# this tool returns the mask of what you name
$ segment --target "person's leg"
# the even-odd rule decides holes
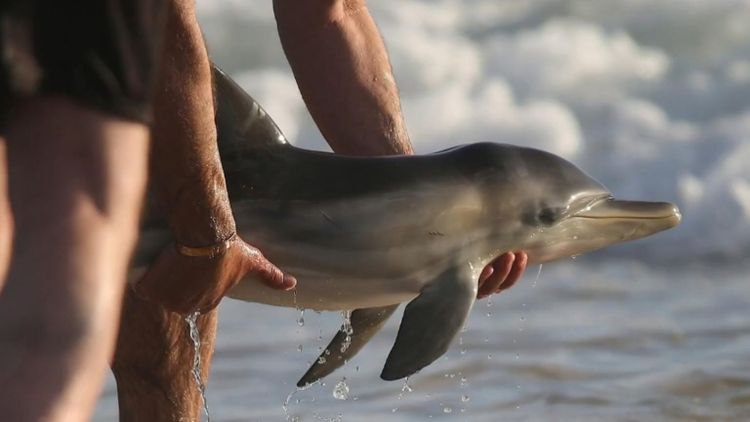
[[[124,120],[84,107],[62,97],[46,96],[25,100],[9,118],[7,129],[10,197],[16,228],[13,245],[13,255],[5,288],[0,297],[0,384],[4,386],[0,399],[0,412],[6,420],[86,420],[100,389],[114,342],[127,263],[136,236],[139,207],[146,178],[148,131],[145,125]]]
[[[192,375],[194,353],[192,341],[183,318],[177,314],[168,311],[160,305],[140,298],[129,289],[125,295],[119,336],[112,368],[116,377],[120,422],[156,421],[199,421],[202,410],[202,401],[197,384]],[[201,341],[202,381],[206,383],[213,353],[218,311],[214,310],[197,318]]]
[[[6,141],[0,136],[0,291],[2,293],[11,253],[11,242],[13,234],[13,222],[10,210],[10,206],[7,194],[7,171],[6,148]]]
[[[12,0],[0,3],[0,132],[7,140],[8,186],[15,227],[9,271],[0,299],[0,412],[5,420],[86,421],[99,392],[115,338],[126,269],[136,235],[141,199],[146,179],[148,134],[156,52],[160,44],[162,0],[81,0],[74,5],[54,0]]]

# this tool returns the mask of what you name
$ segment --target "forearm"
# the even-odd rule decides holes
[[[327,141],[335,152],[352,155],[413,154],[402,115],[398,92],[384,44],[363,0],[274,0],[274,9],[283,48],[310,113]]]
[[[153,129],[153,144],[151,162],[154,186],[165,211],[173,233],[180,243],[190,246],[208,246],[226,239],[234,233],[235,227],[225,188],[225,182],[217,147],[210,65],[205,45],[197,23],[192,0],[176,0],[169,2],[163,54],[154,107],[155,121]]]

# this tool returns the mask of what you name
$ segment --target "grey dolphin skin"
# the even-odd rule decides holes
[[[490,143],[471,144],[428,155],[360,158],[293,148],[259,105],[221,71],[215,70],[219,148],[239,234],[261,250],[276,265],[299,279],[296,294],[273,290],[250,278],[243,279],[228,295],[235,299],[287,307],[351,311],[351,330],[341,330],[297,385],[303,386],[324,377],[353,357],[373,337],[401,302],[408,302],[395,342],[381,375],[384,380],[397,380],[421,370],[443,354],[465,322],[475,300],[479,273],[485,265],[506,251],[526,251],[532,264],[577,255],[624,241],[638,239],[675,226],[682,220],[678,209],[670,203],[619,201],[604,187],[570,163],[550,153],[523,147]],[[144,268],[170,240],[165,221],[153,213],[145,219],[134,266]]]

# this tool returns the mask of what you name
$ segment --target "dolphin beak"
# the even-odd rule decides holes
[[[617,200],[612,198],[608,198],[593,203],[573,215],[574,217],[592,219],[631,220],[658,220],[663,229],[674,227],[681,222],[682,217],[678,207],[673,204],[664,202],[654,202],[632,201]]]

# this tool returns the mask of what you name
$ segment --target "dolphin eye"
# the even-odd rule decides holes
[[[549,226],[555,224],[560,218],[562,214],[562,208],[544,208],[539,211],[537,217],[537,221],[542,224]]]

